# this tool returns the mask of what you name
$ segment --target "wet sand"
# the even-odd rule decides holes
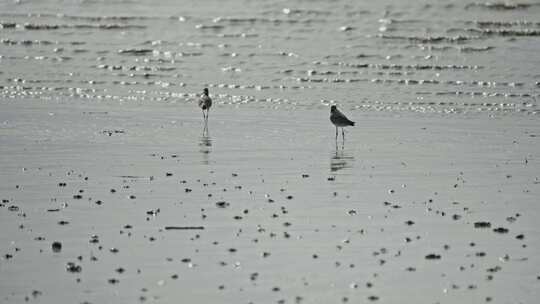
[[[540,123],[533,117],[500,117],[481,114],[450,115],[378,112],[342,109],[358,126],[347,129],[345,144],[335,144],[333,127],[328,120],[328,107],[276,109],[217,105],[210,113],[209,136],[203,136],[202,115],[193,103],[71,103],[30,99],[23,102],[1,101],[0,126],[0,255],[0,303],[133,303],[138,302],[173,303],[181,302],[198,303],[534,303],[540,296],[539,196],[540,188]]]

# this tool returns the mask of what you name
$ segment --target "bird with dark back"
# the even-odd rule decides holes
[[[330,111],[330,121],[335,125],[336,129],[336,142],[338,138],[338,128],[342,128],[342,136],[344,142],[344,136],[344,128],[348,126],[354,126],[355,124],[356,123],[350,120],[342,113],[337,109],[337,106],[333,105],[332,104]]]

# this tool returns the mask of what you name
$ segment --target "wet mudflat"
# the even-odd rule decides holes
[[[168,104],[134,105],[117,108],[106,105],[69,105],[30,100],[23,103],[3,103],[1,140],[0,271],[1,301],[7,303],[39,302],[116,303],[150,302],[171,303],[178,301],[224,303],[339,303],[354,302],[401,303],[405,300],[418,303],[453,302],[532,303],[539,295],[540,273],[538,227],[540,179],[538,121],[528,118],[516,121],[505,117],[403,114],[355,111],[348,114],[358,125],[346,133],[346,143],[335,143],[327,107],[304,110],[274,110],[217,106],[209,119],[208,134],[202,135],[203,125],[199,109]]]

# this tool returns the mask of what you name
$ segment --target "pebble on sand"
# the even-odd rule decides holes
[[[53,252],[60,252],[62,248],[62,243],[57,241],[56,241],[52,243],[52,248]]]
[[[474,225],[475,228],[489,228],[491,227],[491,223],[489,222],[481,221],[479,222],[475,222]]]
[[[66,270],[69,272],[74,273],[80,273],[82,270],[82,266],[78,265],[72,262],[68,262],[66,266]]]
[[[441,259],[441,255],[435,254],[429,254],[425,256],[425,260],[426,259],[430,260]]]
[[[504,234],[509,232],[509,229],[503,227],[499,227],[492,230],[497,233]]]

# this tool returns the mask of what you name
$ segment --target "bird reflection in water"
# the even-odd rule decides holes
[[[335,173],[340,170],[347,168],[352,168],[355,159],[353,155],[348,155],[345,151],[343,147],[340,150],[336,145],[336,150],[332,153],[330,161],[330,171],[331,173]]]
[[[203,164],[209,165],[208,164],[210,163],[209,156],[211,152],[212,142],[212,140],[209,134],[208,125],[207,120],[204,124],[202,135],[199,142],[199,147],[200,147],[199,151],[202,153],[203,157]]]

